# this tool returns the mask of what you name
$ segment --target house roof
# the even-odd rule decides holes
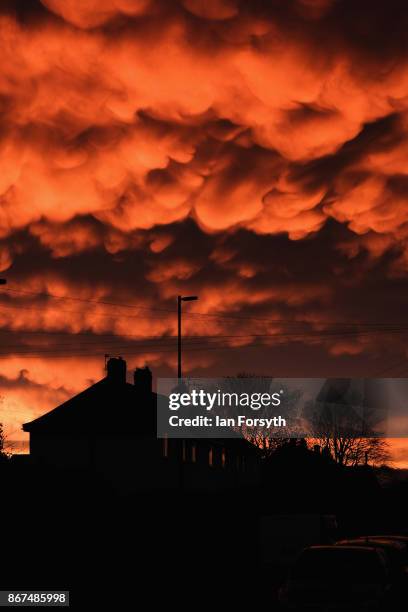
[[[119,379],[111,378],[109,375],[47,413],[23,425],[23,430],[30,433],[53,434],[73,434],[78,435],[92,433],[104,433],[109,434],[116,433],[122,435],[146,435],[157,437],[157,403],[163,400],[163,406],[167,407],[167,398],[150,391],[145,391]],[[213,444],[244,449],[248,452],[256,453],[257,449],[249,442],[237,434],[232,439],[230,429],[225,438],[217,439],[206,439]]]
[[[150,392],[142,393],[131,384],[113,381],[106,377],[37,419],[23,425],[23,430],[27,432],[56,433],[74,433],[103,432],[110,433],[114,432],[127,433],[142,432],[156,433],[156,408],[157,394]]]

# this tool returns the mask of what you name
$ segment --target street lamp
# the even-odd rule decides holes
[[[181,343],[182,333],[181,324],[182,306],[182,302],[194,301],[198,300],[198,296],[181,296],[179,295],[177,299],[178,301],[178,379],[181,380],[182,376],[182,370],[181,347]]]

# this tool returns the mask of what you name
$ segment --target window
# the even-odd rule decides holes
[[[165,435],[162,442],[162,448],[163,456],[164,458],[168,458],[169,455],[169,451],[168,438],[166,433]]]
[[[213,465],[213,449],[211,446],[208,453],[208,464],[211,468]]]
[[[196,446],[194,443],[191,448],[191,459],[192,463],[196,463],[196,458],[197,460],[196,453]]]
[[[225,448],[222,449],[221,460],[222,468],[225,468],[226,464],[226,452]]]

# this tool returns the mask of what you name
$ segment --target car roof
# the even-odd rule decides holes
[[[387,548],[402,551],[406,550],[402,543],[392,540],[388,540],[384,538],[372,538],[362,537],[348,540],[342,540],[336,543],[336,545],[341,546],[345,546],[352,545],[357,547],[362,545],[359,543],[363,543],[369,546],[374,547]]]
[[[381,535],[370,535],[358,536],[364,539],[374,540],[379,539],[384,540],[384,539],[392,541],[398,541],[403,543],[408,544],[408,536],[399,535],[395,534],[383,534]]]
[[[357,551],[358,554],[361,551],[372,551],[376,552],[376,547],[368,545],[364,546],[358,544],[354,545],[351,543],[341,544],[341,548],[352,551]],[[340,543],[336,543],[336,545],[316,546],[311,546],[303,550],[303,552],[310,550],[317,551],[322,550],[320,551],[333,550],[338,550],[339,546],[337,545]]]

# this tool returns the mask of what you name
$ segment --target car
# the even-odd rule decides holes
[[[368,539],[368,537],[337,541],[336,546],[368,546],[380,549],[386,554],[392,579],[394,583],[401,580],[406,580],[407,576],[406,559],[406,548],[404,544],[400,542],[383,538]]]
[[[359,545],[355,546],[338,545],[333,546],[312,546],[304,549],[291,568],[286,581],[281,588],[279,594],[280,603],[290,609],[338,610],[342,609],[371,610],[377,609],[387,600],[391,587],[388,562],[385,553],[379,548]]]

